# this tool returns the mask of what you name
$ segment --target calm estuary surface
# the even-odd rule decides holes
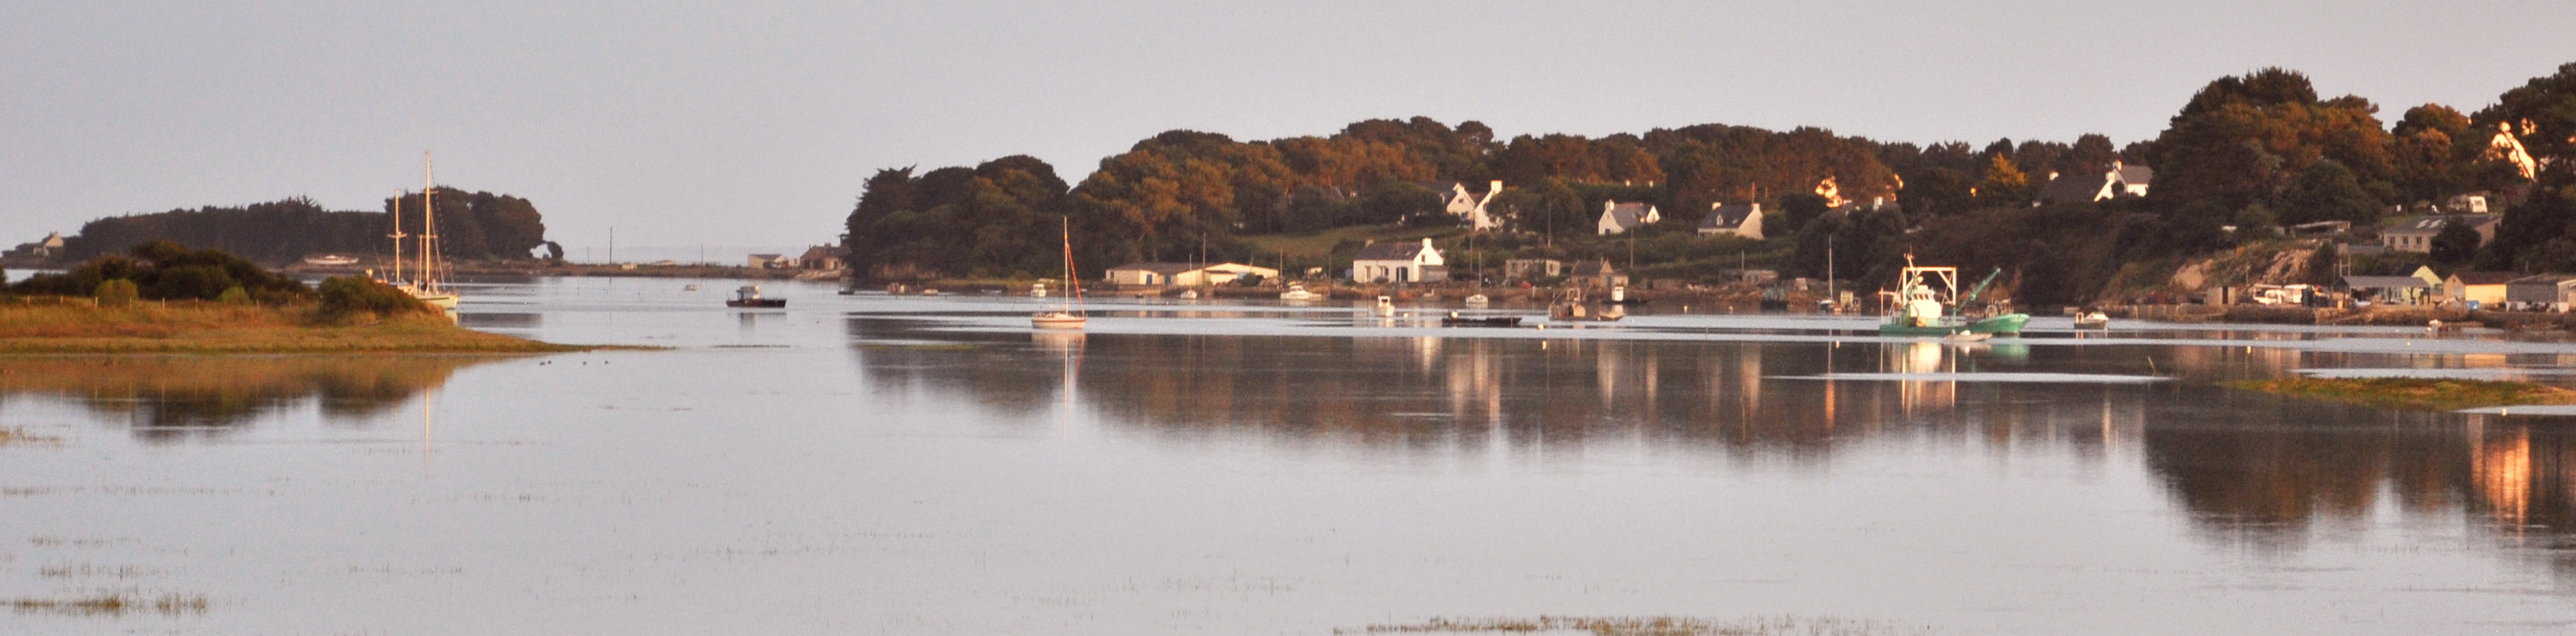
[[[552,341],[667,346],[673,349],[533,356],[0,357],[0,471],[0,628],[5,633],[446,634],[1320,634],[1441,619],[1669,616],[1731,621],[1783,616],[1892,634],[2567,633],[2576,610],[2576,418],[2386,411],[2229,391],[2210,382],[2323,370],[2576,381],[2576,345],[2424,336],[2420,330],[2144,327],[2078,336],[2061,317],[2036,320],[2030,337],[1957,347],[1863,336],[1872,319],[1640,314],[1612,328],[1487,330],[1426,327],[1430,307],[1383,319],[1341,306],[1099,301],[1087,333],[1030,333],[1031,298],[836,296],[824,285],[763,283],[791,308],[748,313],[719,306],[734,282],[604,278],[497,281],[469,288],[465,325]],[[104,596],[130,601],[114,610],[73,603]]]

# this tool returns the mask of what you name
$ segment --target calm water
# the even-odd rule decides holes
[[[720,307],[731,281],[539,278],[471,288],[464,324],[554,341],[659,345],[673,349],[512,358],[389,356],[0,358],[0,472],[0,633],[559,634],[1322,634],[1446,618],[1656,616],[1859,621],[1873,633],[2567,633],[2576,621],[2576,419],[2388,411],[2229,392],[2211,381],[2315,372],[2576,380],[2576,346],[2485,338],[2431,340],[2410,329],[2144,328],[2078,335],[2045,318],[2028,338],[1960,347],[1870,338],[1870,319],[1643,314],[1610,328],[1489,330],[1428,327],[1429,307],[1382,319],[1342,306],[1099,302],[1088,333],[1030,333],[1030,298],[836,296],[824,285],[764,284],[793,307],[749,314]],[[72,604],[112,596],[122,609]]]

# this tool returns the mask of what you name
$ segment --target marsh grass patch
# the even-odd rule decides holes
[[[1826,617],[1779,616],[1726,620],[1685,617],[1578,617],[1542,616],[1533,618],[1432,619],[1419,623],[1369,625],[1363,628],[1334,630],[1335,634],[1589,634],[1596,636],[1888,636],[1929,633],[1927,627],[1906,627],[1884,622]]]
[[[134,592],[116,592],[69,598],[22,598],[6,600],[5,604],[18,613],[81,616],[119,616],[131,614],[150,613],[172,616],[204,613],[211,604],[203,595],[167,594],[147,597]]]

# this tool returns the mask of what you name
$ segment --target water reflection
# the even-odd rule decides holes
[[[1339,442],[1421,449],[1547,450],[1603,440],[1654,440],[1671,449],[1820,455],[1839,443],[1895,432],[1978,435],[2099,446],[2106,411],[2135,423],[2152,387],[2088,385],[2050,389],[1942,381],[1856,382],[1782,381],[1780,377],[1853,372],[1947,371],[1972,373],[2024,363],[2028,349],[1953,348],[1934,343],[1780,344],[1776,343],[1409,337],[1307,338],[1188,335],[937,332],[921,321],[859,317],[848,321],[862,373],[879,393],[941,392],[937,399],[964,400],[1013,411],[1044,409],[1065,386],[1075,387],[1081,405],[1114,422],[1177,438],[1245,434],[1298,442]]]
[[[0,396],[39,395],[70,399],[97,413],[124,416],[138,437],[153,441],[173,441],[196,436],[219,436],[271,413],[311,402],[327,422],[348,423],[368,421],[394,408],[423,391],[443,385],[458,368],[502,358],[491,356],[420,355],[286,356],[104,356],[0,357]]]
[[[1304,338],[1189,335],[932,332],[917,321],[858,319],[849,322],[859,365],[872,388],[1023,412],[1075,404],[1108,423],[1179,441],[1241,435],[1290,444],[1344,444],[1397,453],[1486,454],[1515,458],[1579,457],[1587,446],[1608,443],[1729,458],[1777,457],[1815,465],[1845,449],[1899,443],[2073,455],[2090,463],[2139,462],[2162,484],[2205,541],[2268,550],[2296,550],[2320,531],[2364,525],[2387,506],[2415,521],[2471,520],[2503,537],[2553,546],[2576,527],[2576,434],[2518,419],[2334,405],[2222,389],[2207,380],[2285,375],[2323,364],[2475,365],[2482,361],[2422,362],[2359,354],[2230,348],[1955,346],[1934,342],[1771,343],[1408,337]],[[2169,381],[2065,381],[2064,376],[2145,373],[2152,367]],[[2576,574],[2576,558],[2544,549],[2539,557]]]

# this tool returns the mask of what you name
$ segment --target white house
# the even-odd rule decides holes
[[[1604,209],[1597,223],[1597,233],[1601,235],[1620,234],[1646,224],[1658,223],[1661,219],[1657,208],[1651,204],[1642,202],[1619,203],[1614,200],[1605,201]]]
[[[1419,242],[1374,242],[1362,247],[1356,255],[1352,270],[1352,280],[1363,282],[1417,282],[1442,280],[1446,278],[1445,261],[1432,245],[1432,240],[1426,237]]]
[[[1444,195],[1445,212],[1459,218],[1474,231],[1495,230],[1501,227],[1501,220],[1490,213],[1488,207],[1493,198],[1503,189],[1503,182],[1499,180],[1490,181],[1489,189],[1480,195],[1468,192],[1463,183],[1452,182],[1450,192]]]
[[[1728,234],[1758,240],[1763,239],[1762,214],[1759,203],[1728,205],[1713,202],[1711,210],[1697,229],[1697,234],[1701,236]]]
[[[747,261],[747,267],[754,269],[794,269],[798,267],[797,259],[780,254],[749,254]]]

